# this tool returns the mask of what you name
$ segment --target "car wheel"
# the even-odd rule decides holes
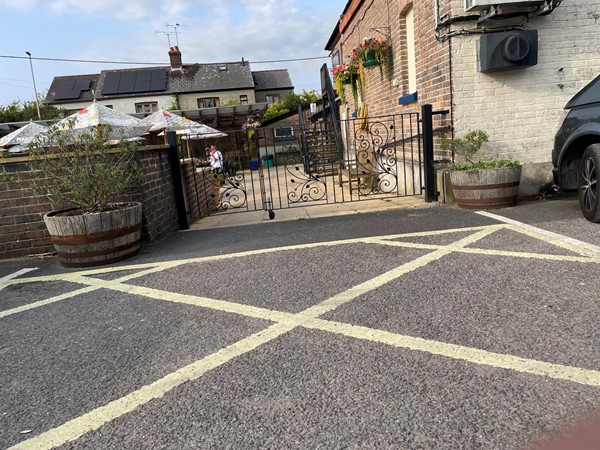
[[[585,218],[593,222],[600,222],[600,185],[599,181],[600,171],[600,144],[593,144],[586,149],[582,157],[580,169],[581,177],[581,182],[579,192],[579,201],[582,212]]]

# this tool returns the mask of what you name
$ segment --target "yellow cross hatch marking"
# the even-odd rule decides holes
[[[126,395],[10,448],[17,449],[43,449],[57,447],[74,440],[164,395],[185,382],[198,379],[206,373],[299,327],[318,330],[395,347],[418,351],[477,364],[597,387],[600,386],[600,371],[579,368],[530,359],[416,337],[408,336],[376,329],[321,319],[322,315],[332,311],[388,283],[453,253],[471,254],[600,264],[600,255],[569,242],[558,240],[554,237],[536,233],[530,229],[524,230],[511,224],[498,225],[402,234],[297,245],[182,260],[87,270],[71,273],[9,280],[0,285],[0,289],[15,284],[51,281],[70,282],[85,286],[71,292],[2,312],[0,318],[47,305],[99,289],[106,289],[136,295],[147,299],[185,304],[274,322],[270,326]],[[416,258],[371,279],[356,285],[298,313],[287,313],[233,302],[177,293],[125,283],[130,280],[183,265],[292,250],[362,243],[410,248],[429,251],[424,255]],[[574,252],[580,256],[571,256],[483,249],[468,247],[499,230],[509,229]],[[470,234],[448,245],[421,244],[394,240],[402,238],[435,236],[461,232]],[[138,271],[112,280],[103,280],[92,276],[128,270]]]

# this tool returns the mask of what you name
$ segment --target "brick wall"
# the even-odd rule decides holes
[[[367,104],[370,117],[382,115],[419,112],[422,104],[432,104],[434,110],[449,110],[451,106],[449,42],[438,42],[434,33],[435,21],[432,1],[414,0],[416,1],[402,0],[391,2],[384,0],[363,0],[358,6],[354,14],[345,27],[337,46],[340,51],[341,61],[345,63],[353,48],[357,47],[364,38],[373,37],[381,39],[387,34],[392,47],[387,72],[381,73],[378,66],[365,68],[366,91],[364,100]],[[412,4],[413,10],[415,35],[416,78],[419,101],[399,106],[398,98],[409,93],[407,61],[406,28],[405,13]],[[346,116],[350,117],[356,108],[349,85],[346,89],[347,109],[342,106],[342,117]],[[434,116],[434,125],[436,129],[445,126],[449,123],[449,117]],[[440,10],[443,15],[450,7],[449,0],[440,0]]]
[[[33,191],[31,177],[31,164],[28,158],[11,158],[11,162],[0,159],[0,257],[7,258],[50,252],[54,250],[44,223],[42,219],[43,214],[52,210],[52,205],[46,197],[36,195]]]
[[[149,146],[140,148],[137,154],[137,161],[145,175],[138,191],[132,199],[143,202],[143,228],[142,235],[143,239],[152,241],[159,239],[169,233],[178,229],[178,220],[170,164],[168,158],[168,146]]]
[[[32,162],[27,158],[16,158],[0,159],[0,259],[11,258],[55,251],[43,221],[43,215],[47,212],[68,206],[50,202],[45,196],[38,195],[33,191],[31,182]],[[155,240],[178,228],[177,214],[167,150],[167,145],[139,147],[137,160],[144,174],[143,180],[126,196],[118,200],[142,201],[143,205],[143,224],[142,239],[147,240]]]
[[[431,103],[434,110],[450,110],[450,115],[434,117],[434,128],[443,137],[446,130],[454,129],[456,135],[462,135],[470,130],[483,129],[490,134],[489,154],[520,159],[524,163],[520,195],[537,193],[540,187],[551,180],[551,151],[554,138],[564,106],[571,97],[599,73],[600,54],[597,50],[600,41],[598,0],[574,0],[564,2],[549,15],[527,19],[523,17],[501,22],[505,25],[518,25],[538,30],[539,41],[538,64],[530,68],[484,74],[477,72],[476,44],[481,32],[475,20],[457,23],[450,28],[440,28],[440,35],[453,31],[472,30],[473,34],[456,34],[448,39],[436,40],[434,4],[431,0],[401,0],[390,2],[383,0],[354,0],[341,21],[341,37],[337,45],[343,63],[364,37],[382,37],[381,31],[391,36],[392,52],[389,77],[382,77],[377,68],[366,68],[366,102],[371,116],[418,111],[423,103]],[[412,4],[415,31],[416,73],[418,102],[400,106],[397,98],[408,93],[408,77],[405,12]],[[455,18],[473,13],[464,13],[464,0],[439,0],[440,18]],[[346,87],[348,106],[342,109],[342,117],[350,116],[355,109],[350,88]],[[449,157],[436,147],[436,159]]]
[[[188,222],[191,223],[208,216],[208,206],[215,204],[209,197],[213,191],[213,186],[209,179],[212,178],[210,167],[194,170],[190,160],[185,160],[181,167],[183,180],[184,195],[186,199]]]
[[[483,129],[490,134],[490,146],[488,152],[521,160],[524,164],[523,168],[521,194],[535,193],[543,184],[551,181],[551,154],[554,136],[559,126],[564,106],[575,93],[600,73],[600,54],[597,49],[600,44],[600,37],[598,17],[600,13],[597,0],[573,0],[563,3],[547,16],[535,17],[527,21],[515,21],[538,31],[538,64],[532,67],[485,74],[477,72],[477,58],[476,45],[479,35],[452,37],[452,76],[454,103],[453,117],[455,133],[461,135],[473,129]],[[463,0],[453,0],[453,15],[463,14]]]

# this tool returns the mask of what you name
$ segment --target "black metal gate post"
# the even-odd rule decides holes
[[[179,229],[184,230],[189,229],[183,187],[180,163],[176,138],[176,133],[172,131],[167,133],[167,142],[169,146],[168,155],[169,163],[170,163],[173,186],[178,217]]]
[[[421,107],[422,121],[423,144],[424,152],[425,198],[427,202],[433,202],[437,200],[435,180],[434,164],[433,127],[433,113],[431,104],[426,104]]]

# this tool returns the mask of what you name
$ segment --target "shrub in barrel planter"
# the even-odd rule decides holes
[[[460,207],[468,209],[489,209],[515,206],[517,203],[521,172],[521,164],[518,160],[491,158],[481,158],[474,161],[474,156],[484,143],[488,142],[489,138],[487,134],[479,129],[468,133],[464,138],[450,139],[443,139],[441,145],[441,149],[452,149],[454,154],[459,158],[451,167],[450,178],[454,192],[455,203]]]
[[[107,142],[106,137],[110,130],[104,126],[84,132],[70,133],[51,132],[51,147],[44,147],[34,144],[30,145],[30,152],[38,170],[34,179],[34,187],[38,192],[48,196],[51,201],[72,205],[72,208],[54,211],[45,215],[44,220],[49,231],[61,264],[66,267],[89,267],[113,263],[135,255],[139,252],[141,235],[142,217],[141,203],[114,203],[115,199],[130,189],[141,176],[141,171],[134,160],[136,143],[123,139],[111,147]]]

